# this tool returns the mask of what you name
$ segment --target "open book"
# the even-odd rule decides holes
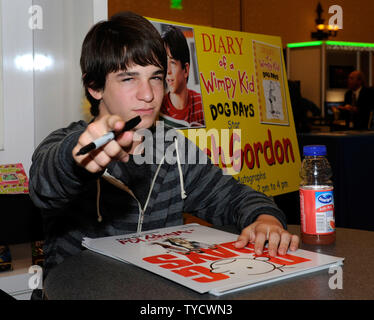
[[[199,128],[204,127],[206,126],[198,122],[188,122],[184,120],[176,119],[165,114],[161,113],[160,114],[159,120],[162,121],[166,122],[164,123],[174,128],[178,129],[195,128]]]
[[[219,295],[276,281],[324,269],[342,264],[344,259],[299,249],[294,252],[289,252],[285,255],[273,257],[268,256],[266,248],[261,256],[254,254],[253,244],[241,249],[235,248],[234,244],[237,239],[238,235],[195,224],[187,224],[180,226],[158,229],[140,233],[92,239],[87,237],[83,239],[82,245],[91,250],[122,261],[128,262],[183,285],[200,293],[208,292],[215,295]]]

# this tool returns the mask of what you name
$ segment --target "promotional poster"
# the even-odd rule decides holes
[[[300,156],[290,100],[280,37],[224,30],[208,27],[187,25],[149,18],[164,39],[168,56],[168,72],[166,76],[166,92],[159,119],[176,128],[208,154],[213,162],[222,168],[225,174],[233,175],[238,181],[270,196],[286,193],[298,190],[299,182]],[[179,64],[179,71],[173,66]]]

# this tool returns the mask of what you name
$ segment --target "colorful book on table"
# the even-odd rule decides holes
[[[22,164],[20,162],[15,164],[6,164],[0,165],[0,194],[28,194],[29,190],[28,185],[28,179]]]
[[[234,245],[237,239],[238,235],[196,224],[188,224],[180,226],[158,229],[140,233],[92,239],[93,238],[84,238],[82,242],[83,246],[98,253],[135,265],[183,285],[200,293],[210,293],[216,295],[220,295],[261,285],[337,266],[342,265],[344,258],[335,257],[300,249],[281,256],[269,257],[266,247],[262,255],[256,255],[252,244],[248,244],[244,249],[237,249]]]

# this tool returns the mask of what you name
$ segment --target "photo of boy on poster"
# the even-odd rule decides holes
[[[160,113],[160,119],[172,127],[181,129],[205,127],[205,119],[199,82],[198,71],[194,38],[192,28],[172,25],[155,22],[152,22],[160,33],[164,41],[167,54],[168,64],[168,68],[166,76],[166,82],[167,88],[161,108]]]

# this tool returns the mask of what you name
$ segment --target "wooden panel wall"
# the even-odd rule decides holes
[[[312,40],[310,34],[315,28],[316,8],[319,1],[324,11],[322,16],[327,24],[331,14],[328,13],[328,8],[336,3],[343,8],[343,29],[338,31],[338,36],[333,40],[367,42],[374,43],[374,0],[310,0],[306,1],[294,0],[182,0],[183,10],[170,9],[171,0],[108,0],[108,15],[127,10],[133,11],[144,16],[192,24],[203,25],[225,29],[280,36],[284,47],[288,43]],[[374,62],[372,71],[374,76]]]
[[[329,7],[336,4],[341,6],[343,10],[343,29],[338,31],[338,36],[333,40],[346,41],[369,42],[374,42],[374,21],[373,17],[374,11],[374,0],[310,0],[306,1],[294,0],[242,0],[243,31],[281,36],[283,45],[293,42],[311,41],[310,32],[315,30],[316,8],[319,1],[324,11],[322,15],[327,25],[329,18],[333,15],[328,13]]]
[[[183,0],[182,3],[183,9],[181,10],[170,8],[171,0],[159,0],[155,1],[145,0],[108,0],[108,16],[121,11],[132,11],[144,16],[192,24],[203,25],[232,30],[240,30],[240,0],[202,0],[198,1],[194,0]]]
[[[182,0],[183,10],[170,9],[171,0],[108,0],[108,6],[109,16],[119,11],[130,10],[145,16],[193,24],[204,25],[233,30],[240,30],[253,33],[258,33],[281,36],[284,45],[291,42],[309,41],[311,31],[315,28],[316,8],[319,1],[324,9],[323,15],[326,24],[332,14],[328,14],[328,9],[331,5],[338,4],[343,8],[343,30],[339,30],[336,40],[347,41],[374,42],[374,0],[311,0],[306,1],[294,0]]]

